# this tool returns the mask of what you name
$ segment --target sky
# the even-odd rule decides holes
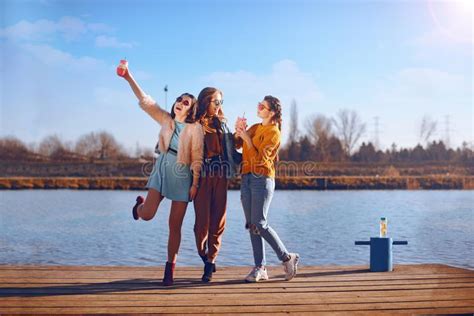
[[[297,104],[300,132],[304,134],[306,121],[318,114],[334,118],[340,109],[355,110],[368,126],[362,141],[375,141],[377,116],[380,148],[389,148],[393,142],[400,147],[414,147],[419,141],[419,128],[423,117],[428,116],[439,123],[434,139],[448,139],[452,147],[460,147],[463,141],[473,144],[473,13],[474,1],[464,0],[440,1],[425,0],[403,1],[322,0],[318,1],[284,0],[251,0],[215,1],[203,0],[173,1],[37,0],[0,0],[0,137],[15,136],[28,143],[39,142],[48,135],[56,134],[67,142],[74,142],[79,136],[95,131],[109,131],[130,151],[137,146],[154,147],[160,127],[141,110],[127,83],[114,72],[120,59],[126,58],[139,84],[163,107],[168,106],[180,93],[189,92],[197,96],[202,88],[213,85],[223,91],[225,113],[232,126],[236,118],[245,114],[250,124],[258,122],[256,115],[257,103],[269,94],[279,97],[283,104],[283,139],[287,140],[290,106],[293,101]],[[163,89],[166,84],[169,89],[166,103]]]

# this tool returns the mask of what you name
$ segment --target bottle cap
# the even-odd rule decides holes
[[[381,220],[386,220],[386,217],[381,217]]]

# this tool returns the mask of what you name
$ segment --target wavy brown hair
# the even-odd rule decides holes
[[[208,112],[209,107],[213,96],[216,92],[220,93],[221,97],[223,97],[223,93],[219,89],[212,87],[207,87],[202,89],[198,96],[197,104],[197,108],[196,119],[200,120],[205,117]],[[214,127],[220,133],[222,129],[222,123],[224,119],[224,114],[221,106],[220,111],[217,116],[213,118],[212,122]]]

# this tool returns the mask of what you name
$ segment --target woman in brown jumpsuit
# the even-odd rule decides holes
[[[195,224],[194,229],[197,249],[200,256],[204,263],[204,273],[202,277],[202,282],[210,282],[212,279],[212,273],[215,272],[215,263],[221,244],[222,236],[225,228],[226,216],[227,189],[228,185],[223,154],[223,123],[224,117],[222,109],[223,100],[222,97],[222,92],[215,88],[207,87],[202,90],[198,97],[198,105],[196,118],[202,124],[204,132],[204,157],[198,191],[194,200],[195,216]]]

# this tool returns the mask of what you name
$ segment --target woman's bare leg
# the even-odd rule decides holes
[[[169,228],[168,251],[168,262],[172,263],[176,262],[181,240],[181,229],[183,221],[187,208],[188,202],[172,201],[172,204],[169,219]]]
[[[164,197],[162,196],[160,192],[154,189],[150,188],[145,199],[144,203],[139,206],[138,205],[137,211],[139,218],[144,219],[142,220],[148,221],[152,219],[155,215],[160,204]]]

